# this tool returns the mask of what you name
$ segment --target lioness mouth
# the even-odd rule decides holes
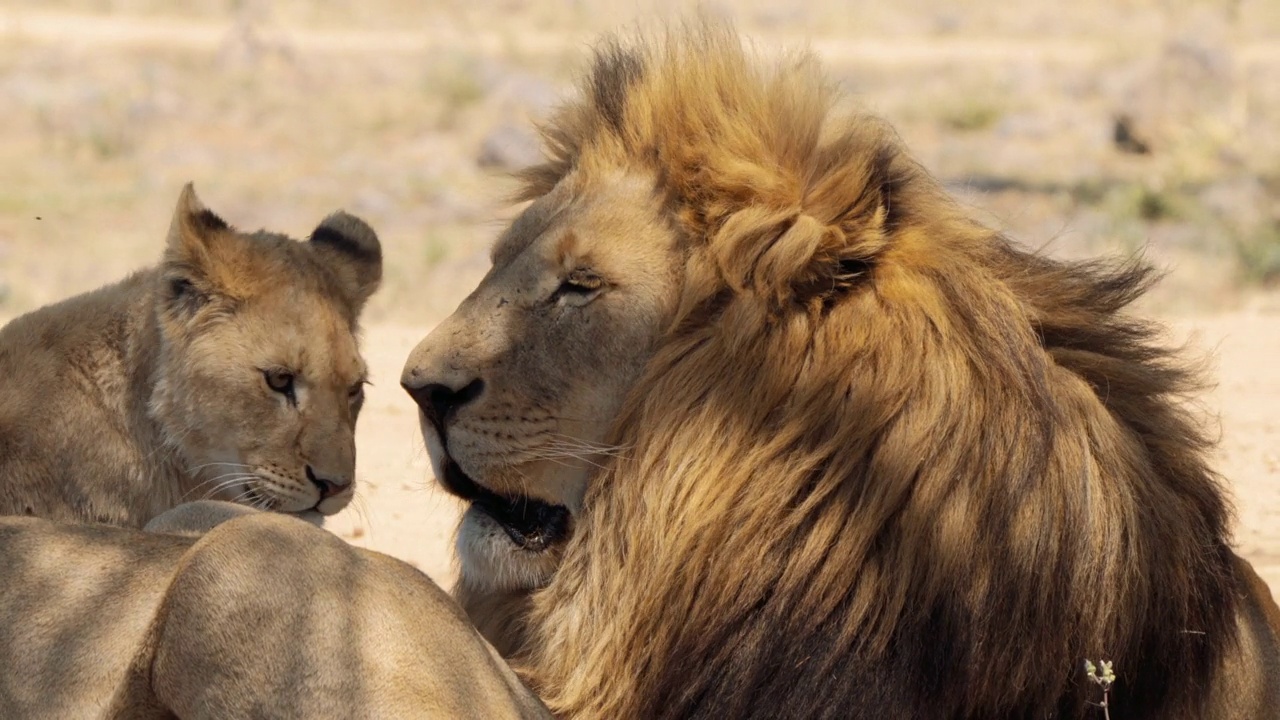
[[[471,503],[494,519],[516,545],[525,550],[533,552],[541,552],[567,539],[571,528],[571,515],[566,507],[549,503],[530,497],[508,497],[494,492],[480,485],[466,475],[452,458],[446,455],[443,464],[443,476],[440,481],[447,491]]]

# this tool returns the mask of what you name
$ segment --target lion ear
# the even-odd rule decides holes
[[[790,299],[805,305],[817,298],[828,298],[846,290],[871,268],[872,254],[864,243],[852,243],[844,230],[838,226],[825,224],[808,214],[800,214],[760,256],[754,272],[761,289],[770,288],[780,303]]]
[[[835,155],[863,154],[865,161],[839,164],[829,173],[816,179],[805,193],[804,207],[778,224],[774,239],[758,256],[753,272],[756,282],[766,284],[779,301],[795,301],[805,305],[827,305],[866,280],[900,228],[909,220],[905,212],[915,204],[907,195],[914,192],[915,169],[892,144],[870,153],[860,146],[855,134],[830,148]]]
[[[187,183],[182,190],[170,225],[163,265],[164,301],[169,308],[184,314],[192,314],[220,294],[215,271],[215,247],[235,231],[220,217],[203,205],[196,194],[192,183]]]
[[[351,307],[358,314],[368,299],[379,287],[382,275],[382,256],[380,242],[372,228],[362,220],[345,212],[339,211],[325,218],[312,233],[309,240],[311,247],[321,261],[337,278]]]

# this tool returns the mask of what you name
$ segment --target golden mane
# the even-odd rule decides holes
[[[1146,266],[1061,262],[1029,253],[970,219],[906,153],[891,129],[872,116],[834,113],[836,94],[808,54],[760,63],[726,28],[702,27],[631,45],[611,41],[599,50],[581,100],[564,108],[546,128],[550,160],[526,173],[525,198],[544,195],[575,166],[624,167],[653,173],[689,255],[679,311],[618,418],[611,441],[630,449],[593,479],[575,536],[553,581],[534,596],[524,667],[551,708],[569,717],[866,717],[886,708],[895,717],[1080,717],[1092,695],[1080,672],[1085,658],[1115,660],[1114,717],[1181,717],[1237,637],[1228,505],[1205,459],[1210,443],[1182,401],[1197,375],[1157,342],[1157,329],[1125,314],[1152,278]]]

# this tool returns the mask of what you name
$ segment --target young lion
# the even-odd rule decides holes
[[[74,521],[92,521],[136,527],[185,500],[211,496],[278,511],[336,513],[352,498],[355,463],[354,426],[362,403],[366,369],[357,346],[357,316],[381,280],[381,246],[375,234],[362,220],[341,212],[328,216],[303,243],[269,232],[240,233],[203,206],[189,183],[178,201],[162,263],[114,284],[26,314],[0,329],[0,497],[0,514],[20,514]]]

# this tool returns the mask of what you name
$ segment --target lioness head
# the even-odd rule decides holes
[[[354,426],[363,401],[366,367],[357,348],[357,319],[362,306],[380,284],[381,252],[377,236],[363,221],[341,212],[328,216],[303,243],[274,233],[240,233],[202,205],[189,184],[182,193],[173,219],[155,300],[160,340],[149,412],[196,482],[188,495],[229,499],[287,513],[315,509],[327,515],[341,510],[353,496],[355,463]]]
[[[401,381],[419,405],[422,429],[435,474],[446,489],[472,503],[459,534],[458,547],[466,576],[492,584],[494,590],[537,587],[555,567],[557,552],[582,501],[589,472],[611,453],[626,453],[626,448],[603,446],[607,431],[625,395],[651,353],[654,342],[675,308],[680,278],[676,232],[665,222],[652,175],[611,167],[581,168],[532,203],[501,237],[492,251],[493,267],[475,291],[411,353]]]

